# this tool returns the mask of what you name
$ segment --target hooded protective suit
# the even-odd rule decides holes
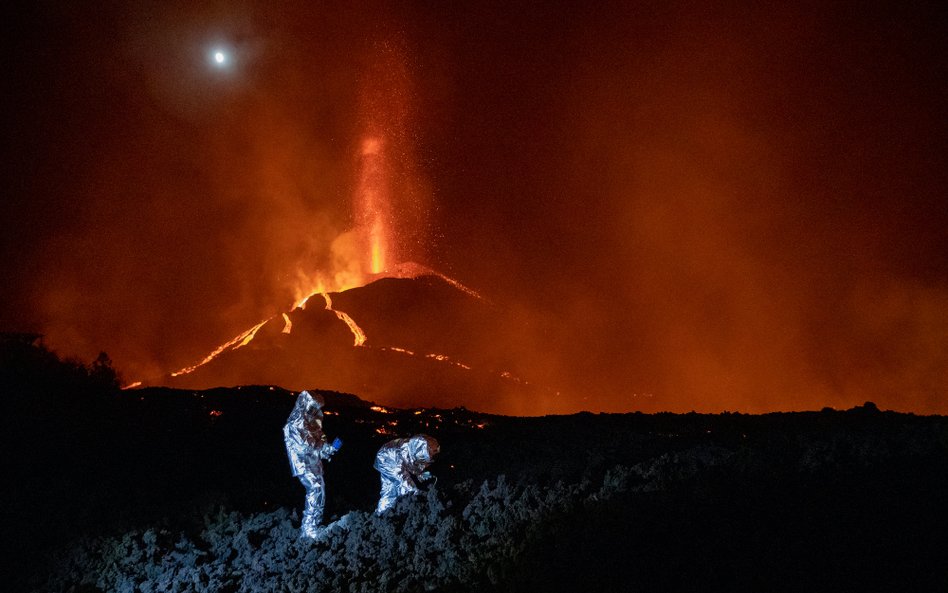
[[[321,396],[302,391],[283,429],[285,443],[293,476],[298,476],[306,491],[306,497],[301,529],[301,537],[315,538],[317,534],[317,527],[321,523],[325,501],[325,486],[321,460],[330,458],[337,450],[332,444],[328,444],[322,430],[323,406],[324,402]]]
[[[399,496],[420,491],[418,481],[431,478],[426,469],[433,461],[439,450],[439,443],[433,438],[424,434],[390,441],[382,446],[376,456],[374,467],[381,473],[381,493],[375,514],[380,514],[394,503]]]

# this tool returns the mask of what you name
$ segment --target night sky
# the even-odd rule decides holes
[[[649,398],[674,411],[760,411],[852,406],[871,399],[884,409],[948,413],[948,47],[948,15],[938,2],[699,3],[695,2],[353,2],[339,6],[313,2],[39,2],[3,10],[3,198],[0,204],[1,331],[40,331],[55,350],[89,360],[104,349],[127,379],[184,367],[253,324],[292,306],[300,277],[338,265],[339,246],[358,219],[351,202],[366,134],[385,137],[392,159],[390,192],[400,260],[420,261],[478,290],[516,315],[527,328],[519,338],[535,376],[564,391],[561,410],[639,410]]]

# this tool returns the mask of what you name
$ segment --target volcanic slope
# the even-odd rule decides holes
[[[272,318],[247,333],[206,362],[147,383],[179,388],[194,389],[241,385],[277,385],[289,389],[317,388],[352,393],[386,405],[455,407],[463,406],[488,412],[520,414],[528,401],[532,410],[543,409],[543,401],[555,398],[555,392],[523,376],[523,348],[518,345],[522,329],[507,311],[446,278],[432,273],[410,278],[381,278],[364,286],[340,292],[312,294],[300,307]]]

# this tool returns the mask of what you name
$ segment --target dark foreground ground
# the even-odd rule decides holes
[[[9,356],[3,376],[3,562],[5,591],[677,591],[946,591],[948,582],[948,419],[877,411],[871,404],[850,410],[768,415],[630,414],[519,418],[491,416],[463,410],[383,410],[344,394],[327,393],[326,434],[343,438],[344,448],[326,467],[328,497],[326,537],[309,545],[296,539],[303,489],[289,473],[280,431],[296,395],[273,387],[248,387],[197,392],[156,389],[118,392],[92,370],[39,380],[9,369]],[[374,452],[386,440],[419,432],[438,437],[444,451],[433,468],[438,483],[425,494],[405,500],[380,518],[373,515],[379,477],[372,467]]]

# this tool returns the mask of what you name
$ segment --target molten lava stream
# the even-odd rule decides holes
[[[217,348],[210,354],[197,364],[179,370],[171,373],[172,377],[188,374],[213,360],[219,355],[225,351],[232,348],[235,350],[245,346],[253,340],[258,330],[264,326],[271,319],[266,319]]]
[[[321,293],[326,303],[325,310],[333,312],[334,314],[348,326],[354,337],[354,347],[360,347],[364,345],[367,339],[365,333],[349,315],[341,311],[334,310],[331,298],[328,293]]]

